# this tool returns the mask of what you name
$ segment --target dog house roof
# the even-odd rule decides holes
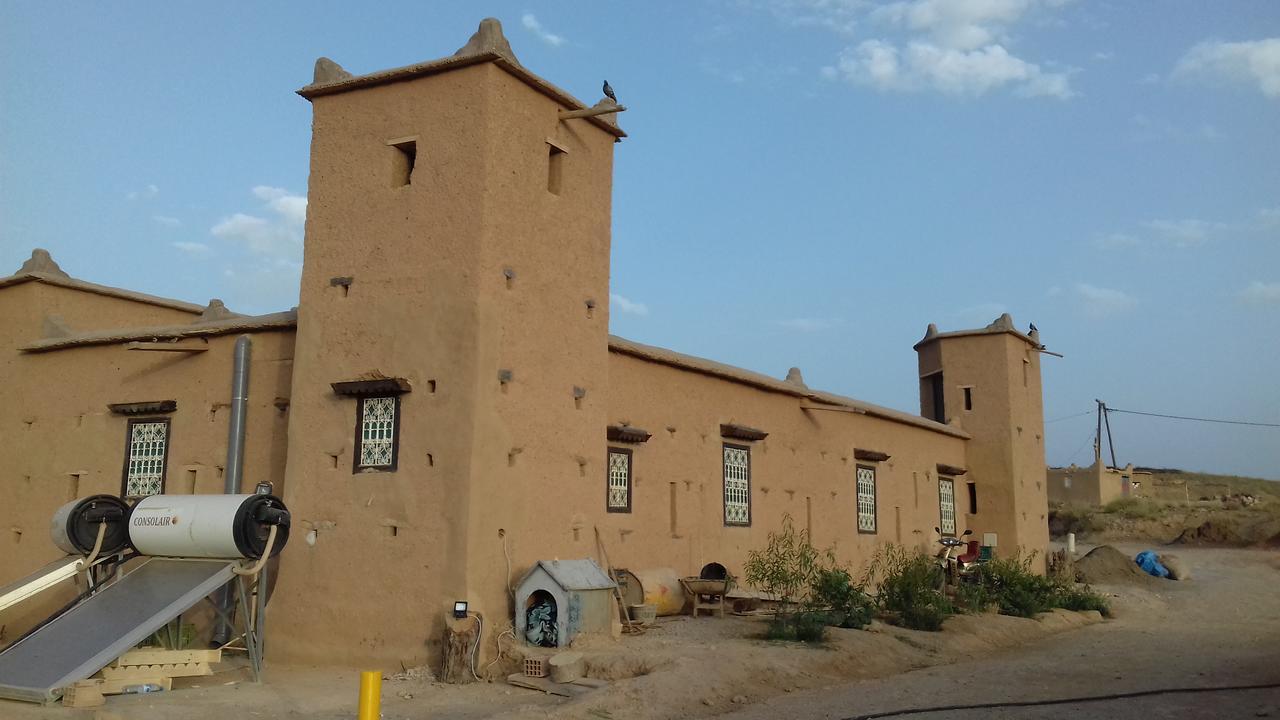
[[[540,566],[559,585],[566,590],[589,590],[614,588],[615,584],[592,559],[580,559],[578,560],[541,560],[525,575],[525,582]]]

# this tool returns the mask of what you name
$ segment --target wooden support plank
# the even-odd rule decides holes
[[[221,662],[221,650],[217,649],[207,650],[203,649],[170,650],[155,648],[143,648],[127,652],[114,662],[112,666],[117,667],[145,665],[181,664],[192,663],[214,663]]]
[[[193,345],[195,344],[181,344],[170,342],[150,342],[135,341],[126,343],[126,349],[132,351],[178,352],[183,353],[197,353],[206,352],[208,348],[207,344]]]
[[[212,675],[213,671],[208,663],[201,662],[199,663],[142,665],[119,667],[106,667],[101,671],[105,679],[128,679],[154,677],[187,677]]]
[[[561,120],[580,118],[593,117],[605,114],[623,112],[627,110],[626,106],[616,105],[605,105],[594,107],[571,111],[565,111],[560,113],[559,118]]]

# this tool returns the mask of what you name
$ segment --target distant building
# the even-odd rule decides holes
[[[0,470],[0,580],[16,576],[57,553],[44,534],[56,506],[87,494],[218,493],[223,489],[233,344],[241,334],[252,338],[244,489],[272,480],[293,512],[293,539],[281,556],[267,644],[271,657],[322,663],[418,663],[438,655],[446,615],[460,599],[487,618],[483,649],[512,617],[511,586],[539,560],[598,557],[598,536],[616,567],[671,567],[683,576],[715,561],[740,576],[748,551],[762,547],[785,515],[856,568],[886,541],[933,549],[935,534],[994,533],[1000,554],[1048,545],[1039,338],[1017,331],[1007,314],[983,329],[940,333],[932,325],[919,344],[920,416],[808,388],[797,370],[780,379],[608,335],[613,152],[624,134],[611,113],[599,114],[519,64],[495,21],[486,21],[462,50],[441,60],[354,77],[324,58],[302,94],[314,109],[305,255],[298,309],[252,317],[71,279],[43,250],[0,284],[0,422],[6,443]],[[726,298],[724,322],[741,322]]]
[[[1048,502],[1057,504],[1101,507],[1119,498],[1135,495],[1134,471],[1132,463],[1123,468],[1107,467],[1098,457],[1092,465],[1085,467],[1072,466],[1047,469]]]

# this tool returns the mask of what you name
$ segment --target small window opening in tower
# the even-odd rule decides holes
[[[393,149],[392,187],[401,187],[411,184],[416,162],[416,139],[407,138],[388,141],[388,145]]]
[[[970,411],[973,409],[972,394],[972,387],[963,387],[964,395],[964,407],[966,411]]]
[[[564,150],[548,143],[549,153],[547,184],[548,191],[556,195],[561,195],[563,168],[566,154]]]

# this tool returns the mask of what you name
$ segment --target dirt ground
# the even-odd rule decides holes
[[[630,718],[658,720],[733,714],[744,718],[811,717],[845,718],[877,710],[1013,698],[1063,697],[1172,686],[1235,684],[1280,680],[1280,558],[1275,551],[1181,547],[1177,551],[1195,572],[1193,581],[1097,586],[1112,596],[1117,618],[1109,621],[1062,610],[1035,620],[990,615],[953,617],[941,633],[916,632],[875,623],[869,632],[833,629],[826,645],[813,647],[755,639],[763,630],[763,618],[670,618],[642,636],[595,640],[584,647],[592,676],[612,679],[608,686],[572,701],[496,682],[452,686],[421,679],[383,682],[383,717],[530,720],[537,718]],[[73,710],[0,701],[0,718],[126,720],[253,718],[354,718],[359,672],[273,666],[261,686],[247,681],[243,670],[225,670],[214,676],[178,681],[172,693],[113,697],[98,710]],[[1230,697],[1250,712],[1267,711],[1280,718],[1280,698],[1272,694],[1237,692]],[[1145,719],[1168,698],[1156,697],[1128,702]],[[1179,699],[1219,707],[1222,697],[1183,696]],[[983,711],[970,717],[1004,717],[1001,711]],[[1058,707],[1091,715],[1097,708]],[[1017,714],[1008,717],[1061,717],[1053,714]]]

